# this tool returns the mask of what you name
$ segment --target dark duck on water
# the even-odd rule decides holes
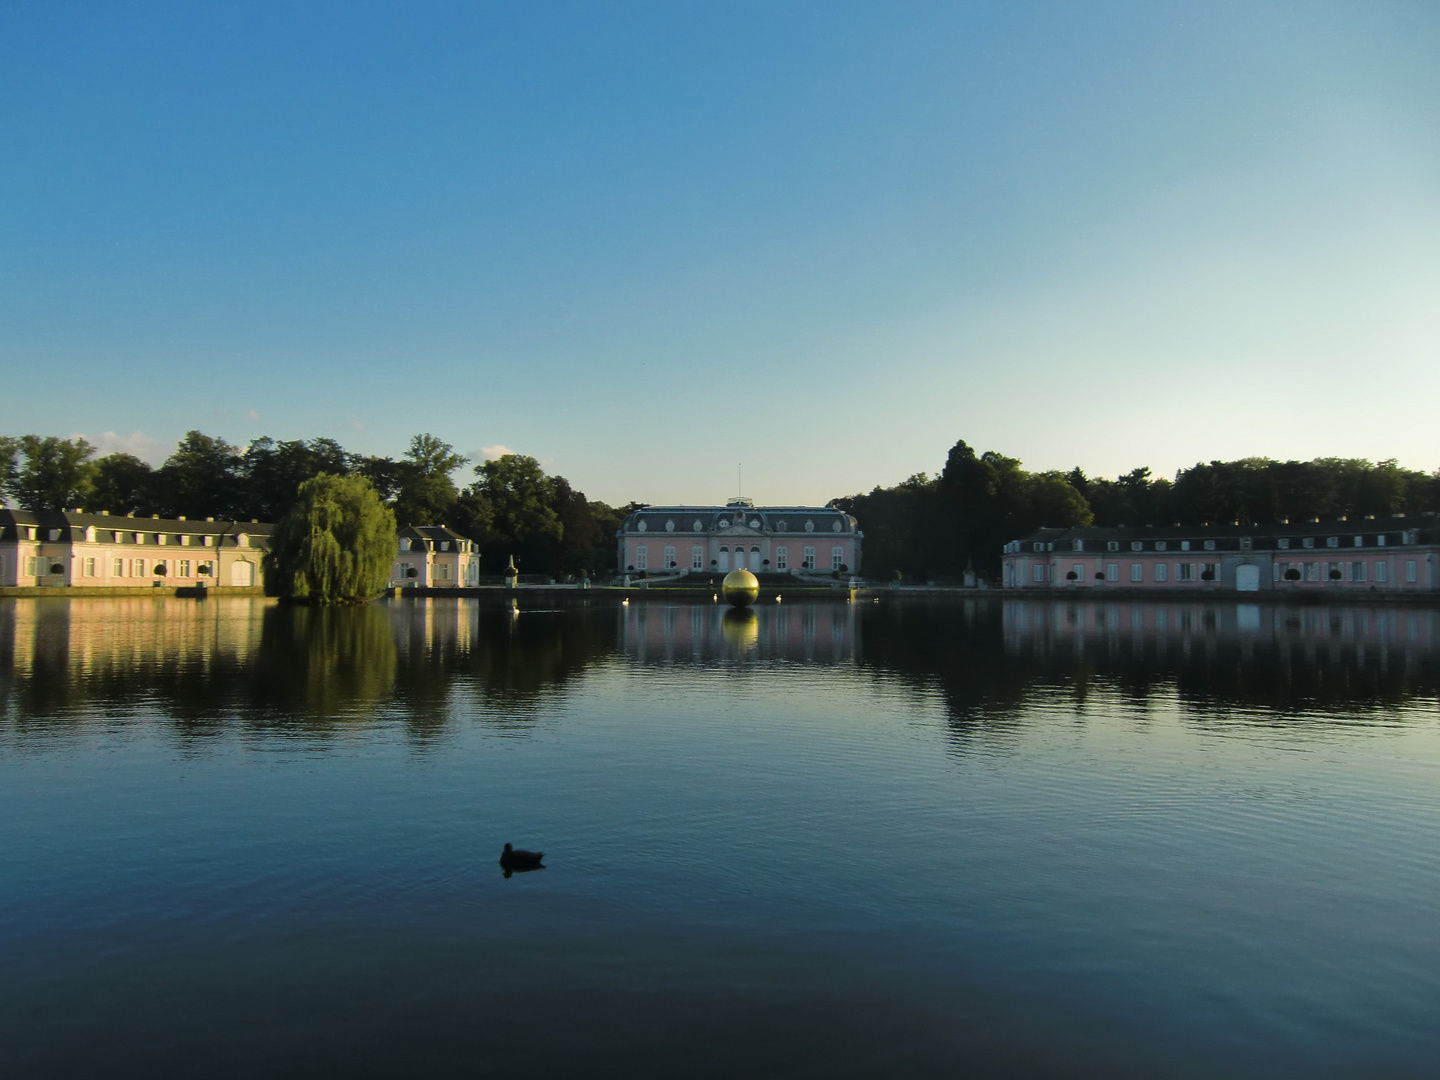
[[[539,869],[545,869],[542,862],[544,852],[534,852],[521,849],[514,849],[510,843],[506,843],[499,860],[502,869],[506,878],[515,872],[526,872]]]

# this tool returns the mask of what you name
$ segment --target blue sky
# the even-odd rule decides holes
[[[1440,467],[1434,417],[1440,386],[1440,4],[1107,3],[80,4],[11,2],[0,17],[0,433],[79,434],[160,460],[189,427],[230,438],[332,436],[353,450],[399,455],[411,434],[429,430],[467,453],[532,453],[595,499],[705,502],[730,496],[742,461],[747,493],[764,502],[819,502],[939,468],[957,438],[1044,467],[1113,475],[1145,463],[1163,474],[1208,458],[1358,456]]]

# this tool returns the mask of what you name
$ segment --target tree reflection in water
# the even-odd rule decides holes
[[[248,725],[322,733],[380,717],[400,721],[422,742],[458,723],[485,723],[512,734],[527,732],[571,682],[595,664],[621,655],[631,665],[796,664],[843,667],[941,696],[957,738],[998,738],[1017,729],[1036,697],[1067,693],[1079,709],[1099,691],[1137,704],[1176,699],[1195,722],[1286,723],[1376,713],[1440,693],[1440,612],[1422,607],[1211,602],[1040,601],[993,596],[941,601],[885,599],[879,603],[818,602],[731,613],[708,603],[583,604],[556,611],[521,610],[470,600],[428,599],[330,609],[277,606],[257,598],[0,600],[0,719],[9,733],[81,731],[87,724],[120,722],[137,710],[158,711],[188,740]]]

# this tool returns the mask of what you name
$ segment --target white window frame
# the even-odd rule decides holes
[[[1033,567],[1032,575],[1034,583],[1043,583],[1045,579],[1045,574],[1046,564],[1042,563],[1036,563]]]
[[[695,544],[692,548],[692,557],[691,568],[695,571],[704,571],[704,546]]]
[[[125,577],[125,566],[126,560],[122,558],[117,557],[112,559],[112,577],[117,577],[121,578]]]
[[[1168,580],[1168,564],[1161,562],[1154,563],[1154,580],[1158,583],[1166,583]]]
[[[664,567],[666,569],[678,568],[678,563],[675,545],[671,544],[664,547],[663,555]]]
[[[1130,581],[1136,583],[1143,583],[1144,579],[1144,563],[1130,563]]]
[[[1418,565],[1416,560],[1412,559],[1407,559],[1405,565],[1405,582],[1408,584],[1414,584],[1418,582]]]
[[[634,548],[634,565],[637,571],[642,570],[648,570],[648,545],[640,544]]]
[[[814,545],[805,545],[803,555],[803,568],[811,570],[815,569],[816,565],[816,549]]]
[[[1106,582],[1119,580],[1119,563],[1108,563],[1106,566]]]
[[[832,571],[839,570],[844,563],[844,550],[843,546],[834,546],[832,549]]]
[[[1388,584],[1388,563],[1380,561],[1375,564],[1375,570],[1374,579],[1377,584]]]
[[[788,570],[788,549],[786,545],[780,545],[775,548],[775,563],[777,571]]]

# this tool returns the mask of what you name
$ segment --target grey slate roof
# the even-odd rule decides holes
[[[855,518],[833,507],[805,507],[795,506],[755,507],[743,505],[719,506],[677,506],[648,506],[631,513],[622,522],[620,532],[649,532],[700,535],[733,526],[737,521],[766,533],[806,533],[806,522],[813,524],[813,532],[818,534],[857,533],[860,526]]]

